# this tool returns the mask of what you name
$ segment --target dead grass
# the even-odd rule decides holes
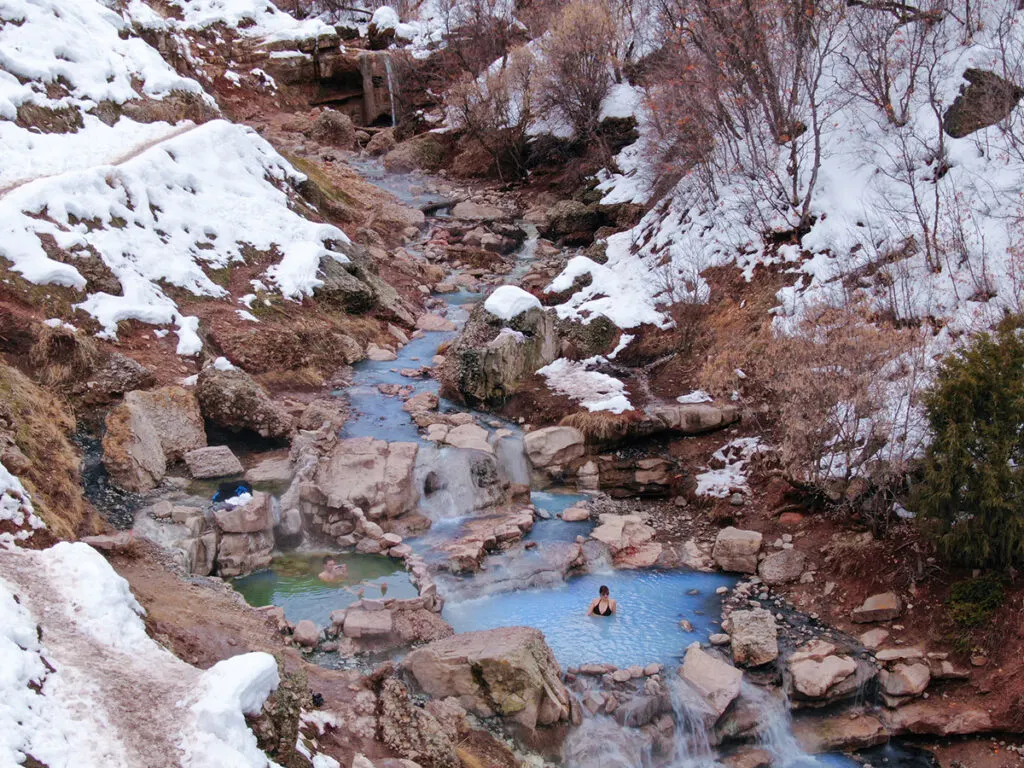
[[[0,430],[8,433],[29,462],[29,467],[18,476],[32,497],[37,514],[43,519],[52,535],[61,539],[72,539],[98,530],[96,517],[83,496],[79,472],[79,457],[69,438],[75,427],[75,419],[70,410],[58,399],[38,386],[16,369],[0,364]]]
[[[266,388],[271,391],[280,391],[300,389],[320,390],[326,382],[325,374],[314,366],[306,366],[298,369],[283,371],[270,371],[257,376],[258,381]]]
[[[616,414],[605,411],[590,412],[584,410],[570,414],[561,419],[560,425],[574,427],[582,432],[588,444],[595,445],[621,441],[630,435],[631,431],[641,419],[638,411],[630,411],[620,414]]]
[[[93,371],[99,356],[99,351],[94,341],[90,338],[62,327],[54,328],[43,325],[35,342],[29,352],[29,361],[33,368],[33,372],[37,380],[48,386],[60,387],[84,381]]]

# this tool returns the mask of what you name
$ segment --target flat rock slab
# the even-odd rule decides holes
[[[892,591],[869,596],[860,607],[854,609],[851,615],[851,620],[856,623],[867,623],[892,620],[899,617],[902,611],[902,606],[899,597]]]
[[[211,446],[189,451],[184,457],[191,476],[196,479],[207,479],[233,476],[243,474],[243,466],[228,446]]]

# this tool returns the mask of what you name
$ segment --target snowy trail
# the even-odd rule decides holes
[[[35,181],[57,177],[69,171],[75,171],[82,170],[86,167],[109,166],[119,166],[137,157],[144,152],[162,143],[195,130],[199,126],[187,120],[184,124],[177,126],[164,135],[142,142],[104,162],[95,162],[81,168],[68,168],[59,172],[20,179],[0,188],[0,201],[4,198],[7,194]]]
[[[38,623],[47,661],[57,670],[61,684],[54,690],[75,722],[83,728],[96,730],[92,743],[101,752],[90,757],[104,759],[103,764],[113,766],[147,766],[153,768],[183,765],[186,757],[179,742],[194,718],[189,708],[199,696],[201,671],[183,662],[153,643],[148,653],[139,648],[121,649],[104,642],[79,618],[83,608],[69,598],[72,574],[57,572],[54,563],[31,551],[0,551],[0,579],[7,582]]]

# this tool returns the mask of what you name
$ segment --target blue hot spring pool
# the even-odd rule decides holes
[[[605,662],[621,666],[657,662],[676,666],[688,643],[705,639],[717,630],[721,597],[715,594],[716,587],[735,585],[735,579],[727,576],[689,571],[616,571],[575,577],[559,588],[506,592],[446,605],[443,616],[458,632],[523,625],[541,629],[562,667]],[[607,585],[618,604],[618,614],[608,618],[588,616],[586,610],[601,585]],[[685,617],[695,627],[692,633],[685,632],[678,624]]]

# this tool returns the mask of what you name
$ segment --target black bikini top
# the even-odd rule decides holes
[[[600,602],[594,607],[593,614],[601,616],[608,616],[612,615],[612,611],[610,602],[606,605],[606,609],[603,613],[600,609]]]

